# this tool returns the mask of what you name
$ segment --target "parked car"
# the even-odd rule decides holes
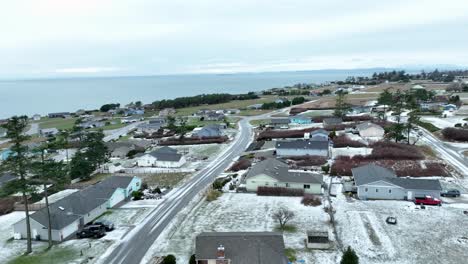
[[[92,223],[94,225],[96,225],[101,226],[105,228],[105,231],[109,232],[110,231],[114,230],[114,224],[112,222],[105,220],[97,220]]]
[[[460,191],[455,189],[450,189],[452,190],[449,190],[445,192],[441,193],[441,196],[446,197],[459,197],[460,195]]]
[[[76,234],[78,238],[98,238],[103,237],[106,233],[105,229],[103,226],[95,225],[88,225],[90,226],[86,226]]]
[[[436,205],[441,206],[441,200],[434,198],[430,196],[424,196],[426,197],[415,198],[414,202],[415,204],[424,205]]]
[[[388,224],[396,225],[397,223],[397,219],[394,217],[387,217],[386,222]]]

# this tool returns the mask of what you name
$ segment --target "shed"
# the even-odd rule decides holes
[[[329,241],[329,236],[327,231],[307,231],[307,248],[312,249],[327,249],[331,248],[332,244],[330,240]]]

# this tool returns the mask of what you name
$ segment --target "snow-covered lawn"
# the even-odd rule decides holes
[[[333,148],[331,152],[332,153],[332,157],[335,158],[338,156],[346,156],[363,155],[363,156],[371,154],[372,150],[372,148]]]
[[[203,232],[217,231],[221,232],[232,231],[275,231],[277,224],[272,215],[279,207],[285,207],[295,212],[295,217],[290,223],[298,228],[295,233],[284,233],[286,248],[294,248],[297,252],[298,259],[304,259],[308,263],[315,263],[319,260],[323,263],[336,263],[337,251],[315,251],[305,249],[306,230],[329,229],[329,217],[324,211],[322,206],[314,207],[307,207],[301,204],[301,197],[264,197],[253,194],[233,193],[224,193],[218,200],[211,202],[201,201],[190,211],[185,214],[180,214],[171,224],[171,228],[160,236],[152,248],[152,253],[156,255],[175,254],[179,263],[186,263],[189,257],[194,251],[194,243],[196,235]],[[331,231],[329,231],[330,237],[334,239]]]
[[[360,263],[403,263],[428,263],[465,263],[468,258],[468,229],[462,227],[468,227],[468,217],[463,214],[462,210],[452,206],[444,205],[440,207],[426,206],[425,210],[420,209],[411,202],[401,201],[363,201],[346,198],[340,193],[337,198],[332,198],[332,202],[336,212],[335,216],[338,235],[345,247],[350,245],[360,257]],[[397,217],[398,225],[388,225],[385,221],[388,216]]]
[[[422,116],[420,120],[431,123],[435,126],[441,129],[448,127],[453,127],[458,123],[462,123],[460,124],[467,123],[467,121],[462,120],[467,117],[465,116],[456,116],[444,118],[440,117],[430,116]]]

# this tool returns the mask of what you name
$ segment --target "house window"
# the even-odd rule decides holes
[[[287,187],[291,187],[289,185],[289,183],[285,183],[286,188]]]
[[[365,188],[365,192],[368,192],[368,188]]]
[[[389,189],[389,193],[393,192],[391,191],[393,190]]]
[[[304,185],[304,189],[310,189],[310,185],[306,184]]]
[[[378,190],[378,189],[375,190],[377,194]]]
[[[269,186],[269,182],[265,182],[265,186]]]

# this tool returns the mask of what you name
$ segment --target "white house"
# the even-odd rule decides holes
[[[428,195],[439,199],[442,189],[439,180],[405,178],[396,176],[394,172],[390,170],[374,164],[369,164],[367,165],[358,167],[352,169],[352,172],[358,197],[364,200],[369,199],[390,200],[388,199],[399,200],[412,200],[416,197],[423,197]]]
[[[36,114],[32,116],[33,121],[37,121],[41,120],[41,115],[37,114]]]
[[[360,136],[364,138],[379,138],[383,137],[385,132],[383,128],[380,126],[376,124],[369,122],[365,122],[367,123],[362,123],[356,126],[357,131],[358,131]]]
[[[40,129],[40,131],[39,131],[41,136],[48,137],[57,135],[59,132],[60,131],[56,128],[48,128],[44,129]]]
[[[302,172],[290,171],[288,165],[274,158],[269,158],[254,165],[248,172],[245,179],[247,192],[256,192],[259,187],[280,187],[292,189],[299,189],[304,190],[305,193],[314,194],[322,194],[322,184],[323,176],[319,174],[315,174],[307,172]]]
[[[72,194],[50,205],[49,208],[51,216],[52,234],[52,240],[57,241],[62,241],[75,235],[80,228],[102,215],[109,208],[114,207],[130,197],[131,193],[141,188],[141,179],[136,177],[118,176],[112,176],[98,183],[80,191]],[[46,208],[44,208],[31,214],[31,230],[33,239],[42,240],[48,239],[48,221]],[[25,218],[13,225],[15,237],[20,238],[26,238],[26,229]]]
[[[136,162],[137,166],[142,167],[152,167],[173,168],[178,168],[182,166],[186,163],[186,158],[182,155],[177,153],[177,150],[169,147],[163,147],[159,149],[152,152],[143,154],[137,155]]]
[[[304,156],[308,155],[313,156],[318,156],[329,157],[329,141],[325,141],[322,139],[317,140],[311,139],[313,140],[304,140],[284,141],[280,141],[276,142],[276,152],[277,156],[283,157],[296,156]]]

